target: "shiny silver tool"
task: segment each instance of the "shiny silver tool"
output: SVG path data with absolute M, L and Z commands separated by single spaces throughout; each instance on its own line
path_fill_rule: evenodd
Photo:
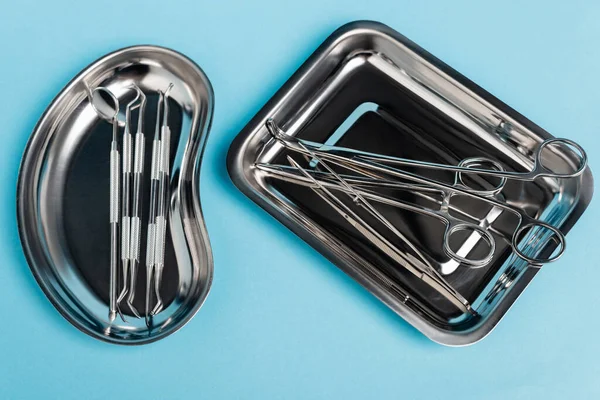
M 111 235 L 110 278 L 109 293 L 109 321 L 112 322 L 115 320 L 117 313 L 125 320 L 119 308 L 117 299 L 118 283 L 118 279 L 117 272 L 119 260 L 119 245 L 118 241 L 119 237 L 118 227 L 119 221 L 119 181 L 120 159 L 118 144 L 118 124 L 119 104 L 118 100 L 111 91 L 104 87 L 97 87 L 91 93 L 91 104 L 95 111 L 105 119 L 111 120 L 113 128 L 110 152 L 110 198 L 109 202 L 110 212 L 109 221 L 110 223 Z
M 170 129 L 168 125 L 169 110 L 168 101 L 173 84 L 170 84 L 164 94 L 159 91 L 159 97 L 152 153 L 151 172 L 150 207 L 148 224 L 147 253 L 146 308 L 145 306 L 146 321 L 149 326 L 151 316 L 161 313 L 164 306 L 160 292 L 166 245 L 166 230 L 167 226 L 170 191 Z M 156 300 L 155 306 L 151 309 L 150 305 L 152 290 Z
M 142 191 L 143 189 L 145 150 L 145 137 L 143 132 L 144 128 L 143 124 L 147 99 L 143 92 L 136 86 L 141 100 L 138 113 L 138 121 L 135 138 L 135 148 L 133 168 L 133 207 L 131 223 L 130 254 L 131 269 L 130 272 L 130 285 L 127 303 L 132 312 L 139 318 L 139 313 L 135 308 L 133 304 L 136 290 L 137 272 L 140 260 L 141 226 L 143 195 Z
M 344 148 L 332 149 L 334 153 L 339 152 L 340 155 L 346 153 L 346 157 L 356 157 L 361 159 L 368 160 L 387 165 L 406 166 L 449 171 L 457 173 L 466 173 L 508 179 L 524 181 L 533 181 L 537 179 L 546 177 L 555 179 L 566 178 L 572 178 L 581 175 L 587 166 L 587 155 L 583 148 L 572 140 L 561 138 L 552 138 L 544 141 L 538 146 L 533 155 L 534 163 L 532 170 L 527 172 L 506 171 L 464 166 L 456 166 L 388 156 L 371 154 Z M 578 161 L 578 165 L 573 170 L 562 172 L 555 172 L 543 165 L 543 151 L 551 147 L 558 148 L 560 151 L 573 154 Z
M 496 243 L 489 231 L 502 235 L 502 233 L 493 228 L 490 224 L 500 215 L 501 211 L 494 207 L 484 219 L 474 216 L 450 203 L 451 196 L 443 192 L 441 201 L 430 193 L 439 193 L 438 189 L 390 180 L 341 175 L 348 184 L 344 187 L 334 182 L 339 179 L 332 179 L 331 174 L 318 171 L 305 171 L 327 187 L 350 194 L 355 192 L 371 200 L 436 218 L 447 225 L 446 234 L 444 238 L 444 251 L 452 259 L 472 268 L 478 268 L 487 265 L 493 256 L 496 248 Z M 261 164 L 255 164 L 256 168 L 269 173 L 271 177 L 302 185 L 312 186 L 311 181 L 297 173 L 297 169 L 281 165 Z M 407 191 L 436 205 L 440 208 L 433 209 L 381 194 L 367 188 L 378 187 Z M 454 185 L 484 196 L 493 196 L 498 194 L 504 186 L 506 179 L 501 179 L 500 183 L 491 189 L 474 189 L 463 183 L 462 173 L 457 173 Z M 472 231 L 471 235 L 456 252 L 450 247 L 450 236 L 460 231 Z M 501 165 L 493 161 L 482 158 L 473 158 L 462 161 L 458 166 L 471 166 L 490 165 L 501 170 Z M 473 250 L 482 237 L 489 249 L 485 257 L 478 259 L 467 258 L 468 254 Z M 418 252 L 411 242 L 404 238 L 395 228 L 391 229 L 389 222 L 383 223 L 405 242 L 413 251 Z M 451 212 L 465 217 L 475 223 L 470 223 L 460 218 L 454 217 Z
M 145 305 L 145 315 L 146 325 L 150 328 L 151 311 L 150 307 L 152 282 L 155 274 L 155 252 L 157 229 L 156 220 L 159 197 L 159 187 L 160 183 L 159 166 L 159 154 L 161 147 L 160 133 L 161 127 L 161 112 L 164 98 L 163 93 L 159 90 L 159 97 L 157 107 L 155 131 L 152 148 L 151 168 L 150 199 L 148 221 L 146 255 L 146 265 L 147 269 L 146 274 Z
M 365 176 L 378 179 L 385 175 L 413 182 L 406 188 L 415 191 L 434 190 L 443 195 L 443 206 L 438 210 L 429 210 L 402 202 L 397 203 L 403 208 L 437 217 L 446 224 L 444 239 L 444 250 L 446 254 L 457 261 L 473 266 L 486 265 L 493 256 L 494 240 L 487 230 L 478 225 L 455 218 L 448 212 L 447 205 L 452 196 L 459 195 L 485 202 L 498 209 L 514 214 L 519 219 L 517 227 L 510 240 L 512 249 L 519 257 L 533 265 L 540 265 L 557 260 L 564 252 L 566 245 L 564 235 L 555 227 L 531 217 L 523 210 L 492 197 L 504 185 L 504 181 L 492 192 L 481 192 L 465 186 L 459 178 L 453 186 L 383 164 L 393 162 L 397 165 L 425 167 L 431 169 L 440 169 L 462 173 L 493 176 L 504 179 L 531 180 L 541 177 L 568 178 L 580 175 L 587 165 L 587 157 L 585 151 L 574 142 L 564 139 L 548 139 L 539 146 L 534 156 L 535 162 L 534 169 L 528 173 L 511 172 L 497 169 L 485 169 L 467 165 L 451 166 L 383 156 L 332 146 L 324 146 L 290 136 L 281 130 L 273 120 L 269 119 L 266 124 L 270 133 L 288 149 L 312 157 L 317 156 L 332 163 Z M 486 257 L 476 260 L 469 259 L 450 248 L 450 238 L 455 234 L 462 231 L 469 231 L 478 233 L 489 245 L 490 250 Z M 551 144 L 563 146 L 577 158 L 578 164 L 572 172 L 554 172 L 544 167 L 542 160 L 542 151 Z M 551 240 L 555 241 L 559 248 L 550 257 L 532 257 L 522 251 L 519 242 L 527 235 L 529 245 L 535 240 L 539 244 L 544 244 Z
M 166 231 L 168 219 L 168 213 L 170 193 L 170 130 L 168 125 L 169 109 L 169 95 L 174 84 L 170 84 L 165 92 L 163 100 L 163 113 L 159 151 L 157 167 L 159 180 L 158 201 L 156 219 L 155 245 L 154 268 L 154 289 L 156 300 L 156 304 L 150 314 L 155 315 L 162 311 L 164 305 L 160 293 L 160 287 L 164 265 L 166 242 Z
M 476 315 L 468 301 L 446 282 L 417 250 L 417 254 L 423 259 L 424 263 L 411 256 L 401 252 L 375 229 L 361 218 L 349 207 L 289 156 L 287 156 L 288 162 L 299 171 L 314 184 L 311 189 L 366 238 L 387 254 L 391 258 L 410 272 L 436 290 L 454 305 L 462 311 Z M 411 243 L 358 192 L 351 187 L 344 179 L 313 153 L 310 155 L 333 176 L 337 179 L 347 191 L 347 194 L 353 198 L 354 203 L 364 208 L 407 244 Z
M 261 171 L 268 172 L 271 177 L 297 184 L 314 187 L 312 179 L 329 188 L 351 195 L 358 194 L 369 200 L 440 219 L 444 223 L 451 225 L 447 231 L 468 230 L 473 232 L 458 250 L 454 251 L 449 244 L 449 238 L 444 240 L 444 249 L 448 256 L 459 263 L 474 268 L 484 267 L 494 254 L 496 246 L 495 241 L 488 231 L 501 235 L 503 234 L 490 225 L 500 214 L 502 210 L 492 209 L 486 218 L 481 219 L 451 204 L 449 196 L 442 194 L 441 200 L 431 194 L 436 194 L 438 190 L 412 184 L 389 180 L 384 178 L 376 179 L 359 176 L 338 174 L 332 178 L 332 174 L 327 172 L 306 170 L 304 174 L 299 174 L 297 169 L 282 165 L 276 165 L 259 163 L 254 166 Z M 378 193 L 369 189 L 373 187 L 409 191 L 414 195 L 440 207 L 436 210 Z M 472 259 L 467 257 L 482 237 L 485 241 L 489 249 L 486 256 L 480 259 Z M 481 158 L 465 159 L 458 165 L 462 166 L 487 164 L 500 169 L 500 165 L 492 161 Z M 408 240 L 388 221 L 382 222 L 399 238 L 416 253 L 420 253 L 414 245 Z M 477 189 L 476 192 L 484 196 L 490 196 L 497 195 L 507 181 L 503 178 L 498 185 L 489 190 Z M 463 183 L 462 174 L 457 172 L 455 184 L 474 190 Z M 468 223 L 461 219 L 453 216 L 451 212 L 466 218 L 474 223 Z M 431 265 L 422 254 L 420 257 L 426 264 Z M 346 183 L 342 186 L 338 183 L 341 178 Z M 311 179 L 306 179 L 305 174 L 311 175 Z
M 365 170 L 363 174 L 367 175 L 369 169 L 377 169 L 374 164 L 378 164 L 402 166 L 417 167 L 429 169 L 488 176 L 499 178 L 526 181 L 532 181 L 544 177 L 557 179 L 564 178 L 572 178 L 581 175 L 587 166 L 587 155 L 584 149 L 572 140 L 560 138 L 547 139 L 538 146 L 533 155 L 534 163 L 533 169 L 528 172 L 521 172 L 492 169 L 470 166 L 453 165 L 441 164 L 371 153 L 337 146 L 325 145 L 297 138 L 286 134 L 276 123 L 273 119 L 268 119 L 266 125 L 272 135 L 288 148 L 293 150 L 297 147 L 297 143 L 302 143 L 306 148 L 327 159 L 353 163 Z M 577 166 L 568 171 L 562 172 L 556 172 L 544 166 L 543 157 L 544 151 L 552 146 L 556 147 L 562 152 L 573 155 L 578 162 Z M 359 161 L 371 161 L 371 164 L 363 164 Z
M 117 300 L 118 307 L 127 293 L 128 287 L 127 283 L 130 257 L 130 232 L 131 228 L 130 205 L 130 193 L 132 161 L 131 118 L 131 113 L 137 106 L 137 102 L 140 94 L 136 92 L 136 96 L 126 105 L 125 116 L 124 130 L 122 142 L 122 176 L 121 187 L 122 191 L 121 214 L 121 246 L 120 250 L 121 256 L 122 288 Z
M 122 208 L 121 251 L 123 286 L 116 303 L 119 305 L 129 292 L 126 303 L 135 317 L 140 318 L 139 313 L 133 304 L 135 293 L 137 270 L 139 258 L 141 228 L 140 223 L 143 170 L 144 150 L 143 121 L 146 102 L 146 95 L 135 85 L 131 87 L 137 92 L 135 98 L 128 103 L 126 110 L 125 125 L 123 137 L 123 157 Z M 135 141 L 135 155 L 132 151 L 131 113 L 135 108 L 139 109 Z M 133 201 L 131 201 L 131 183 L 133 177 Z

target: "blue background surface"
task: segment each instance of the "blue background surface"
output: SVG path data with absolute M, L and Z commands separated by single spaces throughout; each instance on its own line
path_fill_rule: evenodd
M 577 140 L 588 152 L 593 170 L 600 163 L 600 77 L 600 3 L 596 1 L 504 1 L 500 2 L 372 0 L 366 1 L 303 0 L 292 4 L 270 0 L 206 2 L 198 1 L 75 2 L 5 1 L 0 10 L 0 127 L 0 186 L 1 265 L 0 270 L 0 398 L 106 399 L 110 396 L 132 399 L 271 399 L 393 398 L 412 399 L 533 399 L 600 398 L 599 289 L 600 263 L 597 259 L 600 209 L 594 201 L 568 237 L 568 250 L 559 262 L 545 268 L 488 339 L 468 348 L 445 348 L 428 340 L 245 197 L 230 183 L 225 166 L 226 152 L 235 135 L 308 56 L 338 26 L 356 19 L 375 19 L 390 25 L 555 135 Z M 86 65 L 112 50 L 135 44 L 159 44 L 182 52 L 200 64 L 213 83 L 216 99 L 214 121 L 202 167 L 201 196 L 214 254 L 215 278 L 211 294 L 197 316 L 179 332 L 155 344 L 139 347 L 123 347 L 101 343 L 79 332 L 57 313 L 37 285 L 23 257 L 16 228 L 15 201 L 18 167 L 24 146 L 40 115 L 63 86 Z

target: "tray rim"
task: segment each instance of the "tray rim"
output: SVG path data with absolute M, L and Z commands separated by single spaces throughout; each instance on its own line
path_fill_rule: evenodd
M 390 297 L 386 291 L 379 287 L 355 265 L 318 239 L 297 217 L 279 209 L 257 188 L 258 184 L 249 180 L 243 169 L 243 152 L 248 142 L 257 134 L 257 130 L 269 116 L 273 115 L 288 97 L 293 97 L 294 90 L 307 75 L 333 51 L 341 39 L 346 36 L 368 32 L 384 34 L 388 40 L 398 42 L 407 47 L 492 105 L 501 109 L 527 128 L 546 138 L 552 137 L 549 133 L 497 98 L 416 44 L 386 25 L 373 21 L 360 20 L 348 23 L 335 30 L 308 58 L 277 91 L 246 125 L 235 138 L 230 147 L 227 156 L 227 166 L 230 178 L 238 189 L 277 220 L 306 242 L 399 315 L 433 341 L 447 346 L 463 346 L 473 344 L 484 338 L 492 331 L 528 285 L 539 270 L 538 268 L 526 268 L 512 286 L 504 298 L 481 326 L 471 331 L 457 332 L 442 329 L 427 323 L 410 310 Z M 587 207 L 593 194 L 593 178 L 589 165 L 584 172 L 579 200 L 560 228 L 566 235 Z M 357 52 L 368 50 L 360 47 Z

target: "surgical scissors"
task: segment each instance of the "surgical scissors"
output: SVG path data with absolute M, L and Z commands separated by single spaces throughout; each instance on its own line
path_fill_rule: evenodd
M 305 177 L 308 174 L 325 186 L 351 195 L 354 192 L 376 202 L 434 217 L 440 220 L 448 226 L 445 233 L 444 244 L 444 251 L 451 258 L 472 268 L 482 267 L 488 264 L 493 256 L 496 246 L 495 241 L 484 224 L 476 217 L 456 207 L 451 205 L 447 196 L 439 200 L 435 198 L 424 188 L 415 190 L 414 185 L 398 182 L 382 180 L 381 182 L 354 176 L 344 176 L 343 179 L 347 184 L 343 186 L 335 182 L 330 173 L 318 171 L 305 171 L 304 177 L 300 175 L 296 173 L 297 169 L 278 165 L 262 164 L 255 164 L 256 168 L 269 173 L 272 177 L 297 184 L 308 186 L 313 186 L 313 182 Z M 460 250 L 456 253 L 450 246 L 449 236 L 461 230 L 468 230 L 476 232 L 486 243 L 489 249 L 488 253 L 482 259 L 475 259 L 467 258 L 469 252 L 475 247 L 475 243 L 467 249 L 466 254 L 461 254 Z M 369 187 L 374 186 L 402 190 L 406 190 L 439 206 L 437 210 L 388 196 L 363 188 L 363 186 Z M 394 228 L 390 228 L 390 222 L 384 224 L 411 247 L 415 252 L 419 253 L 410 242 Z M 479 225 L 472 224 L 451 215 L 450 210 L 474 221 L 478 221 Z M 478 160 L 468 159 L 463 162 L 473 163 Z M 497 188 L 487 191 L 480 191 L 486 193 L 495 191 Z M 342 180 L 341 175 L 336 181 Z
M 418 260 L 402 253 L 390 242 L 376 230 L 368 224 L 330 191 L 320 182 L 313 177 L 292 158 L 287 156 L 288 162 L 313 183 L 311 189 L 329 205 L 352 226 L 366 238 L 377 246 L 396 262 L 441 294 L 461 311 L 476 315 L 469 302 L 445 281 L 431 266 L 422 263 Z M 315 159 L 333 175 L 349 192 L 354 197 L 354 202 L 366 208 L 379 220 L 389 227 L 386 219 L 371 206 L 369 202 L 349 185 L 334 171 L 325 163 L 313 155 Z M 396 228 L 390 228 L 396 233 Z
M 448 210 L 449 200 L 456 195 L 460 195 L 484 202 L 515 215 L 518 219 L 517 227 L 511 238 L 511 247 L 520 258 L 535 266 L 554 261 L 563 254 L 566 246 L 564 235 L 556 228 L 528 215 L 521 209 L 510 205 L 495 198 L 511 174 L 505 175 L 501 167 L 494 171 L 478 168 L 474 162 L 482 163 L 481 159 L 466 159 L 461 166 L 451 167 L 458 173 L 454 184 L 450 185 L 386 165 L 358 156 L 356 151 L 348 149 L 330 151 L 326 150 L 322 151 L 318 145 L 286 134 L 273 119 L 267 119 L 266 126 L 271 135 L 288 149 L 310 157 L 315 156 L 347 169 L 372 178 L 381 178 L 382 174 L 413 182 L 413 184 L 405 184 L 407 189 L 418 191 L 422 190 L 439 192 L 443 197 L 442 205 L 439 210 L 425 208 L 421 206 L 400 201 L 398 203 L 403 208 L 438 218 L 446 224 L 444 235 L 444 250 L 447 255 L 456 260 L 475 267 L 487 264 L 493 256 L 495 248 L 495 241 L 487 229 L 452 216 Z M 480 259 L 473 260 L 458 254 L 450 246 L 451 237 L 461 231 L 477 232 L 487 243 L 490 249 L 487 255 Z M 558 247 L 554 254 L 544 258 L 530 256 L 521 250 L 519 242 L 527 232 L 535 235 L 536 227 L 538 232 L 546 230 L 546 234 L 557 243 Z M 480 175 L 480 171 L 488 171 L 487 175 L 501 177 L 501 182 L 494 189 L 485 191 L 475 190 L 463 184 L 460 173 L 473 173 Z M 587 160 L 582 149 L 582 164 Z
M 322 157 L 327 154 L 331 157 L 342 157 L 346 159 L 361 159 L 367 161 L 375 162 L 379 164 L 409 167 L 417 167 L 429 169 L 448 171 L 456 173 L 465 173 L 523 181 L 533 181 L 541 177 L 556 178 L 572 178 L 581 175 L 587 166 L 587 155 L 583 148 L 572 140 L 561 138 L 545 139 L 533 152 L 533 167 L 531 171 L 521 172 L 463 166 L 457 166 L 376 154 L 342 147 L 324 145 L 294 137 L 295 141 L 302 143 L 309 148 L 318 150 Z M 543 165 L 543 152 L 550 146 L 557 146 L 565 153 L 571 153 L 578 162 L 578 166 L 571 171 L 555 172 Z M 271 132 L 278 130 L 284 134 L 273 119 L 269 119 L 266 123 Z

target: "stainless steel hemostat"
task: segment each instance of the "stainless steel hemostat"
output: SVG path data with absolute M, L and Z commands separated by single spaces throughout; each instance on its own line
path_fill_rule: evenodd
M 569 139 L 557 139 L 412 42 L 383 24 L 357 21 L 340 28 L 329 37 L 245 127 L 230 147 L 227 163 L 230 176 L 240 190 L 337 265 L 429 338 L 445 345 L 469 345 L 483 338 L 491 331 L 537 273 L 542 269 L 562 267 L 551 263 L 561 257 L 567 246 L 565 236 L 592 199 L 593 181 L 584 149 Z
M 151 46 L 137 46 L 116 51 L 91 64 L 69 83 L 47 109 L 32 135 L 25 151 L 19 176 L 17 210 L 20 235 L 26 256 L 39 285 L 60 313 L 79 329 L 98 339 L 119 344 L 142 344 L 160 339 L 182 327 L 200 308 L 210 289 L 213 272 L 213 259 L 201 209 L 199 191 L 200 164 L 211 121 L 213 108 L 213 91 L 207 77 L 197 65 L 183 55 L 168 49 Z

